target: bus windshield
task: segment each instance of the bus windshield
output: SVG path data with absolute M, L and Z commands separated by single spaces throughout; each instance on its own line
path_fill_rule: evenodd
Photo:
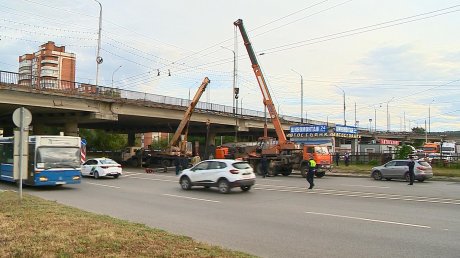
M 37 150 L 37 159 L 36 164 L 42 163 L 43 168 L 47 169 L 54 168 L 66 168 L 64 167 L 72 168 L 76 168 L 80 167 L 80 149 L 77 147 L 39 147 Z
M 315 147 L 315 152 L 319 154 L 329 154 L 327 147 L 323 146 L 319 147 Z

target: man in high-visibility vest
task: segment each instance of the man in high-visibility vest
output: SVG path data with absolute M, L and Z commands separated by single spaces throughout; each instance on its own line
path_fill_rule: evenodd
M 309 188 L 307 189 L 313 189 L 314 185 L 314 176 L 316 169 L 316 163 L 312 157 L 311 157 L 308 163 L 308 170 L 307 174 L 306 179 L 307 180 L 309 184 Z

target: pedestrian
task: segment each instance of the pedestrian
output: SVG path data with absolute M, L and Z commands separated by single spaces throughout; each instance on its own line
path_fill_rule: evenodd
M 183 170 L 188 168 L 189 166 L 189 162 L 188 157 L 182 157 L 181 163 L 182 169 Z
M 350 158 L 348 151 L 347 154 L 346 152 L 344 157 L 345 161 L 345 165 L 348 166 L 349 166 Z
M 262 175 L 264 179 L 267 176 L 268 172 L 268 160 L 266 156 L 267 155 L 263 155 L 261 161 L 261 165 Z
M 308 169 L 306 179 L 309 184 L 309 188 L 307 189 L 313 189 L 314 185 L 314 176 L 316 169 L 316 164 L 315 160 L 311 157 L 308 163 Z
M 181 164 L 180 159 L 181 158 L 177 157 L 174 159 L 174 163 L 176 175 L 179 175 L 180 169 Z
M 335 156 L 336 166 L 339 166 L 340 155 L 339 152 L 336 152 Z
M 413 185 L 415 176 L 414 171 L 415 161 L 414 163 L 414 158 L 415 157 L 411 156 L 409 158 L 408 165 L 407 163 L 409 170 L 409 181 L 410 181 L 408 185 Z

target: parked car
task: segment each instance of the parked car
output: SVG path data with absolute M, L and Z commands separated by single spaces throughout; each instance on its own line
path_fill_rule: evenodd
M 118 178 L 122 173 L 122 166 L 118 163 L 111 159 L 107 158 L 93 158 L 88 160 L 81 166 L 81 172 L 82 176 L 92 176 L 97 179 L 101 177 L 109 176 L 113 176 L 114 178 Z
M 182 171 L 179 176 L 179 182 L 182 189 L 187 190 L 191 189 L 192 186 L 203 186 L 206 188 L 213 187 L 217 187 L 220 193 L 228 193 L 233 187 L 240 187 L 244 191 L 249 191 L 255 183 L 255 179 L 256 177 L 251 166 L 247 162 L 239 160 L 223 159 L 214 159 L 210 160 L 206 160 L 198 163 L 191 168 Z
M 409 182 L 409 175 L 408 160 L 392 160 L 383 165 L 371 168 L 371 177 L 377 180 L 382 180 L 384 177 L 386 180 L 397 179 L 404 179 Z M 415 180 L 422 182 L 425 180 L 433 177 L 433 173 L 431 165 L 427 162 L 423 160 L 415 160 L 414 172 L 415 176 Z

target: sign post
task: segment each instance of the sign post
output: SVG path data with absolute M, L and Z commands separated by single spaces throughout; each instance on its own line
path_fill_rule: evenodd
M 19 190 L 20 200 L 22 200 L 22 180 L 27 179 L 28 151 L 28 127 L 32 121 L 32 117 L 31 113 L 27 108 L 22 107 L 16 109 L 13 114 L 12 118 L 15 125 L 19 127 L 19 132 L 15 130 L 14 145 L 14 179 L 19 181 Z

